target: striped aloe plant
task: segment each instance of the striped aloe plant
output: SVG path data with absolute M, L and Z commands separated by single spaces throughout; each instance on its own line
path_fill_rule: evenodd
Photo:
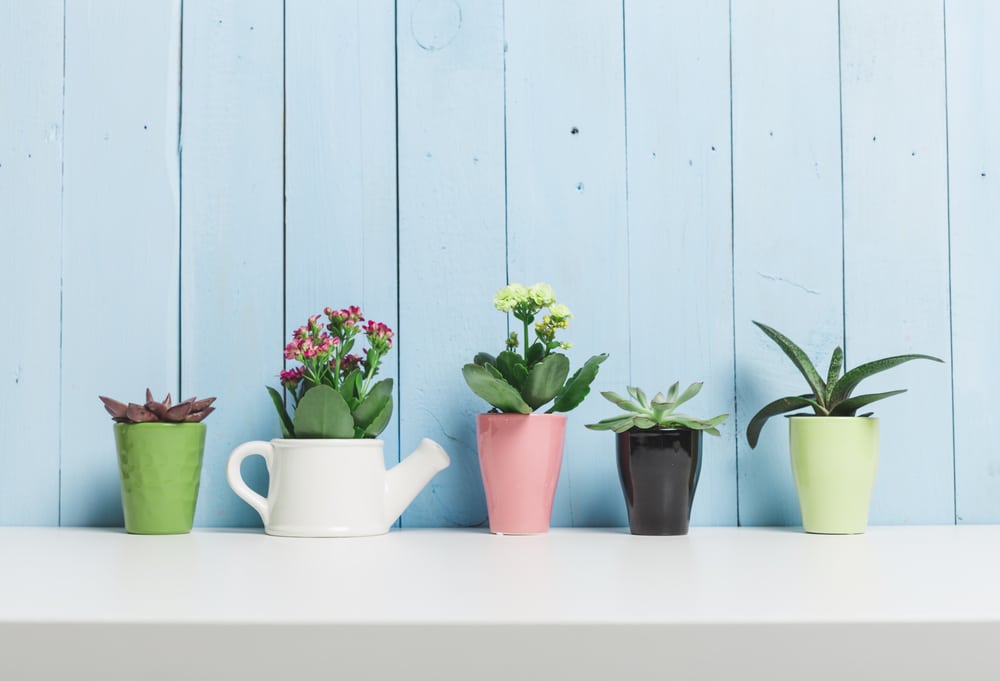
M 843 349 L 839 346 L 834 349 L 825 382 L 804 351 L 788 338 L 769 326 L 753 321 L 759 328 L 780 347 L 806 379 L 812 393 L 780 398 L 764 406 L 751 420 L 747 429 L 747 439 L 752 449 L 756 446 L 763 426 L 770 417 L 810 406 L 816 416 L 871 416 L 873 412 L 857 415 L 858 409 L 874 402 L 903 393 L 905 389 L 851 396 L 861 381 L 875 374 L 915 359 L 926 359 L 938 362 L 944 361 L 931 355 L 915 354 L 899 355 L 865 363 L 843 373 Z

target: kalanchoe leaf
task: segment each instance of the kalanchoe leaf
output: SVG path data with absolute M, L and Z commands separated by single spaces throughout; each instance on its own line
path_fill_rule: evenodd
M 608 356 L 606 352 L 589 358 L 581 368 L 576 371 L 563 387 L 556 397 L 553 406 L 548 409 L 546 413 L 567 412 L 578 406 L 589 393 L 590 385 L 596 377 L 601 363 L 606 360 Z
M 918 359 L 926 359 L 938 362 L 944 361 L 934 356 L 919 354 L 906 354 L 882 359 L 860 365 L 849 371 L 838 381 L 832 392 L 831 403 L 834 407 L 841 402 L 849 398 L 853 391 L 861 381 L 873 375 L 910 361 Z
M 473 360 L 473 363 L 478 365 L 483 366 L 487 364 L 491 364 L 495 365 L 497 360 L 492 354 L 481 352 L 476 354 Z
M 382 409 L 364 430 L 363 437 L 370 438 L 376 438 L 386 427 L 390 421 L 393 408 L 393 401 L 390 393 L 386 400 Z
M 351 412 L 356 426 L 367 432 L 373 425 L 384 410 L 387 403 L 391 405 L 391 398 L 393 386 L 393 379 L 386 378 L 373 385 L 365 399 Z M 377 434 L 385 427 L 385 423 L 375 434 Z M 384 422 L 388 424 L 388 416 Z M 389 414 L 391 416 L 391 407 Z
M 488 364 L 485 368 L 475 364 L 466 364 L 461 371 L 467 383 L 473 392 L 485 400 L 495 408 L 506 413 L 518 413 L 527 414 L 533 410 L 523 400 L 520 393 L 516 390 L 499 375 L 494 375 L 489 369 L 497 370 Z
M 815 410 L 817 403 L 807 395 L 800 395 L 781 398 L 766 405 L 751 419 L 747 429 L 747 439 L 751 449 L 756 447 L 760 433 L 764 425 L 770 417 L 805 407 L 813 406 Z
M 777 344 L 799 370 L 806 379 L 817 401 L 824 407 L 826 406 L 826 386 L 809 358 L 801 348 L 781 333 L 762 323 L 756 321 L 752 322 Z
M 539 362 L 544 357 L 545 349 L 544 345 L 540 342 L 536 342 L 530 346 L 525 360 L 529 367 Z
M 497 356 L 496 367 L 499 371 L 503 379 L 520 391 L 525 380 L 528 374 L 527 370 L 520 355 L 510 351 L 504 351 Z
M 522 399 L 534 410 L 551 401 L 559 392 L 565 384 L 570 368 L 569 360 L 565 355 L 553 353 L 535 365 L 528 374 L 521 388 Z
M 287 439 L 294 437 L 294 427 L 292 421 L 287 412 L 281 395 L 278 391 L 267 385 L 267 390 L 271 398 L 279 417 L 279 421 L 283 437 Z
M 857 409 L 877 401 L 903 393 L 907 391 L 906 389 L 900 389 L 874 394 L 867 394 L 852 397 L 836 405 L 831 413 L 832 416 L 854 416 Z
M 295 436 L 299 438 L 352 438 L 354 434 L 354 422 L 349 408 L 342 395 L 331 387 L 326 385 L 320 385 L 306 392 L 297 406 L 293 420 Z

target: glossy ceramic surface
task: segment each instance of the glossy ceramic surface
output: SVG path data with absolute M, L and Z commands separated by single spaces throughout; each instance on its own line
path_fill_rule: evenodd
M 231 453 L 227 468 L 227 479 L 234 492 L 259 512 L 267 534 L 286 536 L 313 537 L 341 537 L 384 534 L 405 508 L 435 474 L 450 464 L 447 454 L 437 443 L 425 438 L 416 451 L 388 472 L 384 466 L 382 441 L 369 439 L 276 439 L 269 442 L 255 441 L 240 445 Z M 243 459 L 253 455 L 263 456 L 269 473 L 268 493 L 266 498 L 249 488 L 241 477 L 240 466 Z
M 865 532 L 877 466 L 879 443 L 879 421 L 875 418 L 845 417 L 817 417 L 801 416 L 789 418 L 789 428 L 792 471 L 799 499 L 803 525 L 805 532 L 827 534 L 856 534 Z
M 206 429 L 204 423 L 152 423 L 124 424 L 115 424 L 114 429 L 121 485 L 122 505 L 126 531 L 133 534 L 178 534 L 191 532 L 199 489 Z
M 672 429 L 633 429 L 616 435 L 619 474 L 626 503 L 631 534 L 640 535 L 682 535 L 688 532 L 691 509 L 701 470 L 702 432 L 684 428 Z
M 476 418 L 479 458 L 486 496 L 490 530 L 495 533 L 514 534 L 529 534 L 545 532 L 549 530 L 553 500 L 558 482 L 565 438 L 566 415 L 562 414 L 479 414 Z

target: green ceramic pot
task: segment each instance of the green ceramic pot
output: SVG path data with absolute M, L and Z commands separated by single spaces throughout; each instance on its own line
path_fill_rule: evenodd
M 126 532 L 136 534 L 178 534 L 191 532 L 199 488 L 206 429 L 204 423 L 162 423 L 115 424 L 114 428 L 121 482 L 122 502 Z
M 857 534 L 865 532 L 877 465 L 879 441 L 879 423 L 877 418 L 796 416 L 789 418 L 789 428 L 792 472 L 798 494 L 804 530 L 809 533 L 830 534 Z

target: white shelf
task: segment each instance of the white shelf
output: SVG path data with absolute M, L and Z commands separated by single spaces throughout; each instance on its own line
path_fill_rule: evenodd
M 864 536 L 813 536 L 788 528 L 693 528 L 687 537 L 633 537 L 622 529 L 558 529 L 540 536 L 494 536 L 479 530 L 404 530 L 377 537 L 350 539 L 294 539 L 270 537 L 256 531 L 197 530 L 188 536 L 128 536 L 120 530 L 84 528 L 0 528 L 0 679 L 83 678 L 79 670 L 95 670 L 93 678 L 253 678 L 425 678 L 430 679 L 607 678 L 811 678 L 1000 678 L 994 642 L 1000 634 L 1000 526 L 939 527 L 874 527 Z

